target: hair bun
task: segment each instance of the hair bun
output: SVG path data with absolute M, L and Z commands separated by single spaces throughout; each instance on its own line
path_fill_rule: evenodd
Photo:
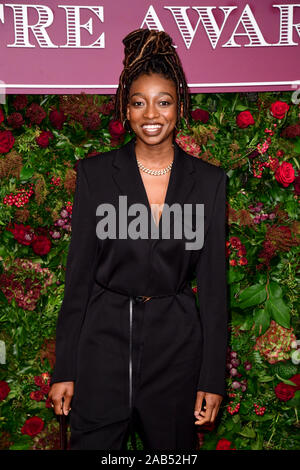
M 122 41 L 125 47 L 124 53 L 125 57 L 123 63 L 128 68 L 128 60 L 130 56 L 132 61 L 133 50 L 135 52 L 134 56 L 144 59 L 149 56 L 152 56 L 156 54 L 163 54 L 174 53 L 174 49 L 172 43 L 172 38 L 168 34 L 163 31 L 159 31 L 146 29 L 136 29 L 127 35 Z

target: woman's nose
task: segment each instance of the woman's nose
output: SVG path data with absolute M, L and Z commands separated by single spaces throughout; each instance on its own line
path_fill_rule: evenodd
M 151 119 L 158 117 L 159 113 L 157 109 L 154 104 L 150 104 L 145 107 L 144 113 L 144 117 Z

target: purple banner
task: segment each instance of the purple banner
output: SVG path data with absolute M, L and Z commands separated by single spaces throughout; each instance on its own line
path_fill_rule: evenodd
M 123 64 L 123 37 L 133 30 L 141 27 L 166 31 L 172 38 L 182 62 L 191 92 L 217 92 L 290 90 L 298 88 L 300 81 L 299 43 L 300 39 L 300 4 L 282 0 L 278 2 L 268 0 L 258 1 L 218 1 L 154 0 L 150 2 L 142 0 L 108 0 L 83 2 L 72 0 L 61 2 L 47 1 L 42 3 L 23 2 L 0 2 L 0 87 L 4 93 L 51 94 L 85 93 L 98 94 L 115 93 Z

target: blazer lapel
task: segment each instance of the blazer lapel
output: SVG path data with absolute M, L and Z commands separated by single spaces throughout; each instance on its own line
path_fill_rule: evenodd
M 127 196 L 127 207 L 135 203 L 143 203 L 147 208 L 151 219 L 151 210 L 142 178 L 136 160 L 134 142 L 134 138 L 124 146 L 118 149 L 113 159 L 112 166 L 113 171 L 112 175 L 120 193 Z M 196 187 L 195 171 L 193 157 L 188 157 L 178 144 L 174 140 L 174 162 L 170 173 L 170 177 L 165 200 L 165 204 L 170 206 L 174 203 L 184 204 L 188 197 Z M 160 216 L 159 227 L 161 222 L 162 216 Z

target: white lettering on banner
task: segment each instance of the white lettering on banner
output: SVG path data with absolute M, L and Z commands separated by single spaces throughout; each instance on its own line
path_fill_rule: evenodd
M 77 6 L 70 6 L 58 5 L 59 8 L 64 8 L 66 12 L 67 45 L 58 46 L 52 43 L 45 29 L 53 23 L 54 16 L 52 11 L 49 7 L 42 5 L 33 5 L 5 4 L 13 9 L 14 14 L 15 36 L 15 43 L 6 45 L 9 47 L 36 47 L 29 42 L 28 31 L 31 29 L 38 43 L 41 48 L 55 48 L 59 47 L 74 48 L 105 48 L 104 33 L 102 33 L 94 43 L 86 46 L 81 45 L 80 28 L 84 28 L 91 34 L 93 34 L 93 26 L 91 17 L 86 24 L 80 24 L 80 9 L 88 9 L 97 15 L 101 22 L 104 22 L 103 11 L 103 7 Z M 35 9 L 39 17 L 38 22 L 34 25 L 28 25 L 28 11 L 29 7 Z
M 40 5 L 29 5 L 9 4 L 5 4 L 13 9 L 15 30 L 15 42 L 12 44 L 8 44 L 7 47 L 36 47 L 29 42 L 28 31 L 31 29 L 40 47 L 45 48 L 55 48 L 59 47 L 52 43 L 45 29 L 53 23 L 54 16 L 52 10 L 48 6 Z M 34 25 L 28 25 L 28 8 L 33 7 L 37 12 L 39 17 L 38 22 Z
M 103 11 L 103 7 L 92 7 L 88 6 L 84 7 L 78 6 L 71 6 L 59 5 L 60 8 L 64 8 L 66 10 L 67 32 L 67 44 L 60 47 L 71 48 L 105 48 L 104 36 L 103 32 L 98 39 L 94 43 L 90 45 L 84 46 L 81 45 L 80 28 L 84 28 L 91 34 L 93 34 L 93 27 L 92 18 L 90 18 L 86 24 L 82 25 L 80 23 L 80 9 L 85 8 L 90 10 L 96 14 L 102 23 L 104 20 Z
M 300 4 L 292 4 L 290 5 L 271 5 L 274 7 L 280 9 L 280 39 L 278 43 L 272 45 L 276 46 L 293 45 L 297 45 L 299 44 L 293 41 L 293 28 L 295 28 L 300 38 L 300 23 L 296 24 L 293 23 L 294 19 L 293 17 L 294 13 L 294 6 L 300 6 Z
M 246 6 L 233 32 L 231 37 L 228 42 L 221 47 L 241 47 L 241 45 L 237 44 L 234 39 L 234 36 L 248 36 L 249 40 L 250 40 L 250 44 L 245 44 L 244 48 L 245 47 L 252 47 L 269 46 L 272 44 L 267 43 L 264 38 L 261 32 L 253 14 L 248 4 Z M 246 32 L 244 33 L 236 33 L 236 31 L 241 22 Z
M 158 31 L 162 31 L 164 30 L 156 12 L 153 6 L 151 5 L 148 10 L 144 19 L 140 27 L 140 28 L 144 28 L 145 24 L 149 30 L 150 29 Z
M 45 5 L 29 4 L 6 4 L 4 5 L 13 9 L 15 39 L 15 43 L 6 46 L 16 48 L 25 47 L 32 48 L 37 47 L 29 41 L 29 30 L 31 30 L 40 48 L 105 48 L 105 34 L 104 32 L 90 45 L 81 45 L 81 28 L 93 34 L 94 25 L 92 16 L 85 24 L 80 24 L 80 14 L 82 9 L 88 10 L 95 14 L 99 21 L 104 24 L 104 6 L 91 6 L 57 5 L 58 8 L 64 9 L 66 17 L 65 24 L 66 24 L 67 40 L 66 44 L 58 46 L 52 42 L 46 30 L 53 23 L 54 14 L 51 8 Z M 298 46 L 299 44 L 293 41 L 293 34 L 294 28 L 300 38 L 300 23 L 294 24 L 294 14 L 296 6 L 300 8 L 300 4 L 273 4 L 272 7 L 279 9 L 280 15 L 279 25 L 280 31 L 279 42 L 273 44 L 266 41 L 249 4 L 245 6 L 228 41 L 220 47 L 226 48 L 288 46 Z M 221 37 L 224 28 L 232 12 L 238 8 L 237 6 L 163 6 L 164 9 L 169 11 L 172 15 L 186 48 L 190 49 L 200 24 L 201 23 L 213 49 L 215 49 Z M 154 6 L 150 5 L 140 27 L 146 27 L 160 31 L 165 31 Z M 222 25 L 218 27 L 213 10 L 217 8 L 222 11 L 224 15 Z M 30 8 L 37 12 L 38 20 L 34 25 L 29 25 L 28 16 Z M 193 27 L 188 15 L 190 9 L 198 13 L 197 24 Z M 249 39 L 249 43 L 241 45 L 234 40 L 238 36 L 245 36 Z M 0 23 L 5 23 L 3 4 L 0 4 Z M 239 26 L 243 28 L 245 32 L 237 32 Z

